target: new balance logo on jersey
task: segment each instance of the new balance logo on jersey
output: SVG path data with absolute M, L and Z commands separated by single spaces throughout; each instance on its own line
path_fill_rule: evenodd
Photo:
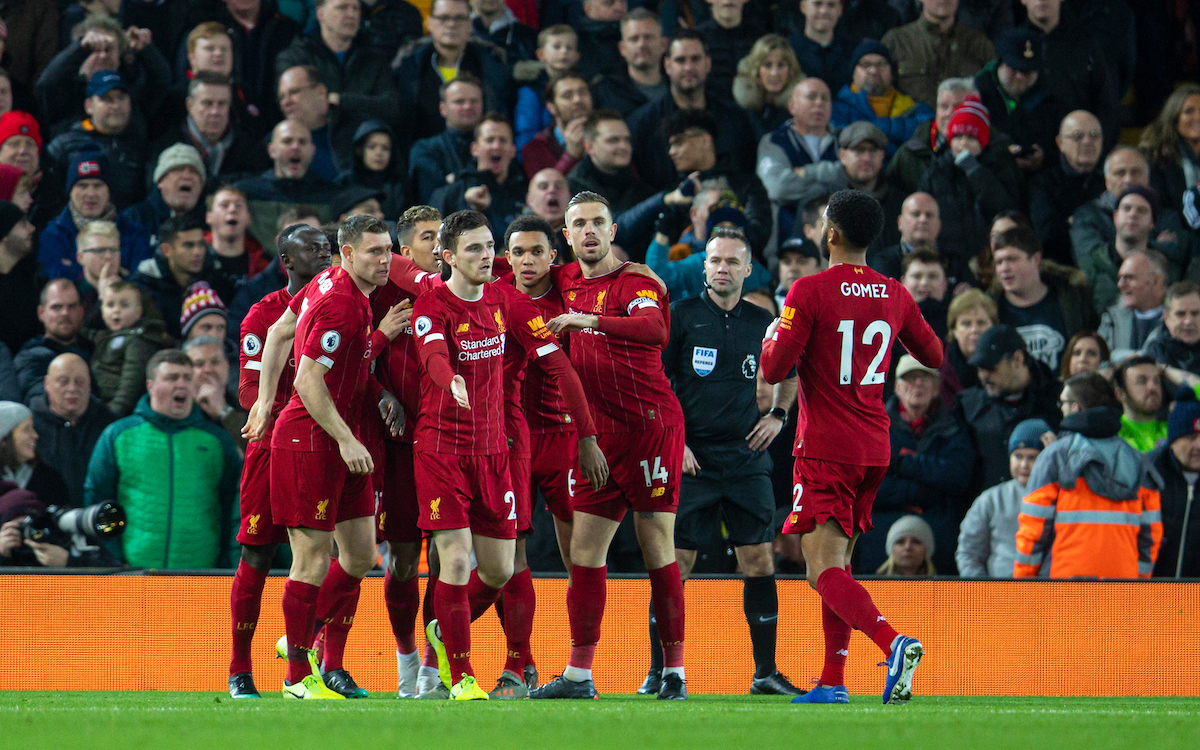
M 316 506 L 315 520 L 320 521 L 327 520 L 327 508 L 330 501 L 326 499 L 318 502 Z
M 460 335 L 465 333 L 469 331 L 469 323 L 465 322 L 458 325 L 455 332 Z
M 665 487 L 657 487 L 653 488 L 650 494 L 651 498 L 662 497 L 665 493 Z

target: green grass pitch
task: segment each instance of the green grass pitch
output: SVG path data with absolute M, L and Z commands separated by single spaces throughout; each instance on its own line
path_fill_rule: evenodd
M 639 696 L 607 695 L 596 701 L 482 702 L 468 703 L 401 701 L 382 695 L 359 701 L 301 703 L 270 694 L 261 700 L 233 701 L 225 694 L 142 692 L 112 693 L 0 692 L 0 732 L 5 748 L 246 748 L 250 749 L 452 747 L 463 750 L 478 748 L 687 748 L 795 748 L 1003 748 L 1007 750 L 1116 749 L 1151 748 L 1158 750 L 1200 747 L 1200 698 L 978 698 L 918 696 L 908 705 L 882 707 L 878 696 L 852 696 L 851 706 L 792 706 L 783 698 L 697 695 L 685 703 L 666 703 Z

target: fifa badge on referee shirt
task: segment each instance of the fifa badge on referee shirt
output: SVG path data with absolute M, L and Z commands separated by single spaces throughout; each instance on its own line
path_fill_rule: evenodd
M 698 346 L 693 348 L 692 365 L 694 370 L 700 377 L 704 377 L 708 375 L 714 370 L 718 351 L 716 348 L 700 347 Z

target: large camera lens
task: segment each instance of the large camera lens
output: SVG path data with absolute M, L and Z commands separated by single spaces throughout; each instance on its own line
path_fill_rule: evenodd
M 81 535 L 91 539 L 104 539 L 119 536 L 123 533 L 126 522 L 126 514 L 121 506 L 109 501 L 63 512 L 58 519 L 59 528 L 71 535 Z
M 48 542 L 54 535 L 54 522 L 49 513 L 39 512 L 26 517 L 21 524 L 24 538 L 36 542 Z

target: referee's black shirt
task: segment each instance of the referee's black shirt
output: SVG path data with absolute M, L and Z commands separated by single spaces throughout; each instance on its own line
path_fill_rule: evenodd
M 663 356 L 665 372 L 672 381 L 685 417 L 685 440 L 694 450 L 699 446 L 739 444 L 749 449 L 745 439 L 760 419 L 756 398 L 756 380 L 763 336 L 774 318 L 768 311 L 742 300 L 728 313 L 718 307 L 705 289 L 698 295 L 672 303 L 670 340 Z

